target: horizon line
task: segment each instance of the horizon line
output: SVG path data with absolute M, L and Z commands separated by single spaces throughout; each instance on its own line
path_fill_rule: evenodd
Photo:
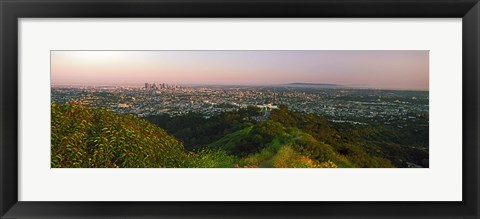
M 429 91 L 429 88 L 418 88 L 384 87 L 377 87 L 366 85 L 350 85 L 330 83 L 323 83 L 301 82 L 291 82 L 293 83 L 271 84 L 220 84 L 198 83 L 164 83 L 169 85 L 188 86 L 226 86 L 224 87 L 232 86 L 255 87 L 269 86 L 273 87 L 278 86 L 286 86 L 290 85 L 296 87 L 308 87 L 312 88 L 317 87 L 333 89 L 360 89 L 383 90 L 397 90 L 420 91 Z M 129 87 L 127 86 L 136 87 L 144 87 L 144 84 L 145 83 L 149 83 L 151 82 L 144 82 L 144 83 L 118 84 L 94 84 L 96 83 L 88 84 L 71 83 L 55 84 L 51 84 L 51 87 L 68 86 L 100 86 L 123 87 Z M 303 84 L 305 85 L 298 85 Z

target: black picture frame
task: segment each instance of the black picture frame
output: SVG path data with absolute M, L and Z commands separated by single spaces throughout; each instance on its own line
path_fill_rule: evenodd
M 191 218 L 195 217 L 210 218 L 299 218 L 303 217 L 316 218 L 479 218 L 479 141 L 479 104 L 478 97 L 479 93 L 480 7 L 478 0 L 310 0 L 148 0 L 137 1 L 133 0 L 101 1 L 87 0 L 0 0 L 1 29 L 0 120 L 0 214 L 2 218 L 121 218 Z M 92 18 L 145 17 L 209 17 L 216 18 L 239 17 L 276 18 L 309 17 L 389 18 L 394 17 L 425 18 L 438 18 L 451 17 L 462 18 L 463 44 L 463 86 L 462 90 L 463 112 L 463 202 L 457 202 L 28 202 L 18 201 L 18 82 L 18 18 L 55 18 L 86 17 Z

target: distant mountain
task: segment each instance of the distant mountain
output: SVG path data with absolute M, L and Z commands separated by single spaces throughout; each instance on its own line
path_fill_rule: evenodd
M 343 85 L 327 83 L 290 83 L 286 85 L 295 86 L 314 86 L 331 87 L 342 87 Z

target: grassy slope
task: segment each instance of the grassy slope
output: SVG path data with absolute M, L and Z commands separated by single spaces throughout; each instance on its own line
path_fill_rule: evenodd
M 334 150 L 331 146 L 316 140 L 310 135 L 296 128 L 281 126 L 281 129 L 277 131 L 272 139 L 260 144 L 257 152 L 245 156 L 239 161 L 240 166 L 249 167 L 327 167 L 353 167 L 353 165 L 344 157 L 334 152 Z M 256 125 L 245 128 L 229 134 L 208 146 L 211 148 L 218 148 L 224 150 L 228 153 L 235 153 L 235 149 L 241 146 L 242 139 L 251 138 L 255 135 L 256 126 L 261 126 L 261 123 Z M 316 154 L 309 154 L 308 150 L 317 150 L 320 155 Z
M 119 115 L 104 109 L 89 109 L 77 104 L 58 104 L 52 103 L 51 136 L 51 167 L 76 167 L 85 168 L 112 167 L 147 168 L 158 167 L 304 167 L 388 167 L 384 160 L 369 155 L 359 146 L 345 144 L 333 145 L 320 141 L 335 133 L 323 122 L 303 130 L 295 127 L 295 121 L 302 121 L 300 115 L 293 114 L 296 118 L 290 118 L 288 114 L 278 121 L 269 120 L 248 125 L 240 130 L 227 134 L 201 151 L 189 152 L 185 151 L 181 142 L 158 127 L 143 119 L 130 115 Z M 348 150 L 347 154 L 339 153 Z M 317 130 L 308 132 L 305 130 Z M 317 121 L 315 117 L 311 120 Z
M 201 151 L 197 153 L 186 153 L 181 142 L 168 134 L 162 129 L 144 120 L 132 115 L 119 115 L 103 109 L 89 109 L 77 104 L 58 104 L 52 103 L 51 136 L 51 167 L 56 168 L 63 167 L 76 168 L 110 168 L 121 167 L 130 168 L 181 167 L 233 167 L 236 162 L 235 158 L 223 152 L 208 150 Z
M 236 145 L 240 143 L 241 139 L 242 139 L 248 136 L 251 131 L 253 127 L 254 126 L 249 126 L 247 127 L 239 130 L 228 134 L 223 137 L 220 139 L 214 142 L 208 146 L 209 148 L 218 149 L 222 150 L 229 151 L 233 150 L 236 146 Z

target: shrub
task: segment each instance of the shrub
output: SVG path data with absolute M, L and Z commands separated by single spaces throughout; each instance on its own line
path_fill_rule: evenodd
M 181 167 L 185 156 L 182 144 L 163 130 L 144 120 L 132 115 L 118 115 L 112 112 L 102 109 L 89 109 L 76 103 L 62 104 L 51 103 L 52 112 L 51 127 L 51 166 L 55 168 L 58 167 L 79 167 L 83 168 L 120 167 Z
M 272 159 L 273 166 L 279 168 L 335 168 L 338 166 L 331 161 L 321 162 L 316 161 L 306 156 L 302 155 L 298 152 L 294 150 L 291 146 L 283 146 L 278 152 Z
M 215 151 L 207 149 L 203 149 L 200 151 L 195 153 L 193 152 L 189 152 L 185 164 L 184 162 L 184 167 L 191 168 L 230 168 L 234 167 L 238 163 L 236 157 L 229 155 L 223 151 Z

